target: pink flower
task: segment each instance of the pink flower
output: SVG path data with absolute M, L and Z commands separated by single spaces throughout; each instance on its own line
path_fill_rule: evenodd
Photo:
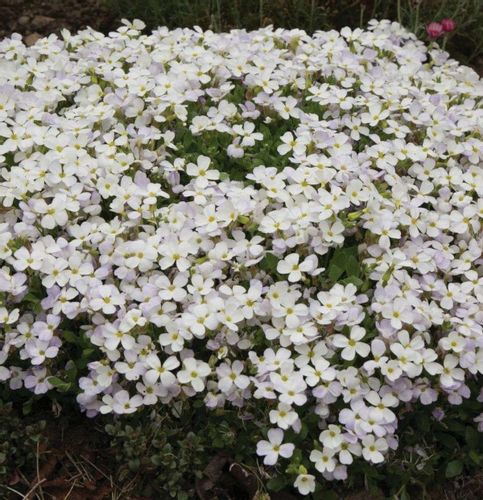
M 426 27 L 426 31 L 431 38 L 438 38 L 443 32 L 443 27 L 440 23 L 436 22 L 430 22 Z
M 454 31 L 456 24 L 454 20 L 450 18 L 446 18 L 442 20 L 441 19 L 440 23 L 444 32 L 449 32 L 447 33 Z

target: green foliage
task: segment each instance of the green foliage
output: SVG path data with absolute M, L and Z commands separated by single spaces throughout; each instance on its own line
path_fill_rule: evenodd
M 109 437 L 109 444 L 114 454 L 118 470 L 117 479 L 124 482 L 137 478 L 136 493 L 152 498 L 175 498 L 181 500 L 195 497 L 195 489 L 196 481 L 202 478 L 204 471 L 211 460 L 220 452 L 241 464 L 245 460 L 253 461 L 253 448 L 258 434 L 253 424 L 245 425 L 240 423 L 235 411 L 225 410 L 210 411 L 195 401 L 186 401 L 186 406 L 178 416 L 168 408 L 159 408 L 151 413 L 142 413 L 131 418 L 120 418 L 105 426 L 105 430 Z
M 38 420 L 32 423 L 28 423 L 20 416 L 11 403 L 4 403 L 0 398 L 0 485 L 6 484 L 16 469 L 21 469 L 25 472 L 33 469 L 36 461 L 37 445 L 41 443 L 46 439 L 43 433 L 46 424 L 44 420 Z
M 472 401 L 465 401 L 458 407 L 447 404 L 442 408 L 434 404 L 410 413 L 400 420 L 399 446 L 387 463 L 379 468 L 360 462 L 360 469 L 355 468 L 351 476 L 353 484 L 357 484 L 358 475 L 371 490 L 380 491 L 389 496 L 394 495 L 398 498 L 427 498 L 436 485 L 441 486 L 443 478 L 454 480 L 463 476 L 468 477 L 477 475 L 483 461 L 483 435 L 476 430 L 473 418 L 477 416 L 479 404 Z M 434 417 L 432 413 L 443 416 L 441 420 Z
M 267 429 L 258 426 L 271 407 L 254 407 L 240 419 L 239 409 L 208 410 L 199 398 L 186 401 L 176 408 L 160 405 L 149 412 L 142 412 L 126 417 L 99 417 L 95 420 L 79 420 L 80 416 L 70 411 L 64 415 L 67 432 L 71 421 L 72 426 L 104 426 L 104 432 L 101 436 L 104 453 L 109 456 L 110 472 L 115 483 L 134 494 L 148 498 L 173 498 L 180 500 L 196 497 L 196 485 L 207 476 L 207 471 L 217 456 L 227 456 L 231 463 L 240 464 L 257 486 L 259 497 L 271 492 L 293 492 L 292 485 L 297 475 L 311 468 L 306 451 L 318 446 L 318 419 L 315 414 L 303 416 L 303 425 L 300 433 L 287 432 L 287 441 L 295 443 L 296 449 L 287 466 L 272 469 L 260 468 L 261 461 L 252 453 L 256 442 L 265 437 Z M 479 413 L 479 403 L 465 400 L 462 405 L 438 407 L 436 403 L 405 414 L 400 420 L 398 447 L 384 464 L 375 466 L 357 458 L 345 483 L 327 483 L 319 476 L 313 498 L 344 498 L 348 491 L 367 492 L 377 498 L 409 499 L 414 498 L 434 498 L 434 487 L 450 487 L 454 480 L 476 481 L 483 462 L 483 439 L 472 421 Z M 0 403 L 0 484 L 6 484 L 16 469 L 29 478 L 34 478 L 37 455 L 37 443 L 47 443 L 46 424 L 44 420 L 32 420 L 40 414 L 37 402 L 28 421 L 15 405 Z M 231 487 L 239 490 L 237 498 L 248 498 L 241 485 L 232 479 Z M 229 466 L 225 465 L 216 472 L 223 476 L 223 485 L 229 475 Z
M 328 267 L 328 276 L 332 283 L 336 283 L 338 282 L 344 284 L 352 283 L 359 287 L 363 282 L 361 278 L 362 272 L 358 256 L 357 247 L 353 246 L 354 247 L 345 247 L 336 249 L 333 254 Z
M 119 473 L 125 479 L 130 479 L 137 473 L 139 487 L 135 492 L 147 495 L 163 495 L 181 499 L 192 497 L 196 481 L 203 477 L 209 463 L 221 452 L 255 476 L 260 474 L 259 462 L 252 452 L 255 441 L 265 437 L 266 429 L 259 428 L 257 424 L 269 408 L 253 408 L 252 419 L 241 421 L 235 410 L 209 410 L 193 401 L 185 401 L 186 406 L 178 417 L 163 407 L 149 414 L 144 413 L 128 418 L 122 418 L 106 426 L 112 448 L 115 452 Z M 442 485 L 442 478 L 451 481 L 461 477 L 470 478 L 477 474 L 483 462 L 483 439 L 472 421 L 478 415 L 478 403 L 466 400 L 459 407 L 446 404 L 443 408 L 434 404 L 406 414 L 400 421 L 399 444 L 388 461 L 379 467 L 357 458 L 345 483 L 328 483 L 318 478 L 313 498 L 342 498 L 350 491 L 366 491 L 378 498 L 428 498 L 436 485 Z M 299 473 L 304 473 L 311 465 L 304 451 L 320 445 L 317 440 L 320 431 L 316 415 L 304 415 L 301 432 L 287 431 L 287 441 L 293 442 L 296 447 L 288 465 L 266 470 L 258 478 L 260 495 L 267 492 L 292 491 L 293 482 Z
M 156 416 L 147 426 L 140 423 L 129 424 L 121 420 L 106 426 L 106 431 L 111 437 L 111 445 L 115 453 L 116 462 L 120 468 L 118 478 L 122 480 L 132 476 L 139 471 L 145 476 L 156 471 L 156 478 L 153 482 L 151 477 L 146 483 L 141 485 L 139 492 L 145 494 L 164 493 L 174 498 L 187 498 L 194 493 L 194 478 L 200 475 L 203 464 L 204 454 L 203 444 L 198 436 L 191 431 L 180 437 L 178 428 L 167 425 L 160 416 Z

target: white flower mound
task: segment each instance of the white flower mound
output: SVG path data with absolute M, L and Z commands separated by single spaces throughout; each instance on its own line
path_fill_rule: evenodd
M 0 42 L 0 325 L 0 378 L 13 389 L 26 388 L 40 394 L 73 381 L 79 388 L 78 403 L 88 413 L 130 413 L 143 406 L 201 394 L 208 407 L 268 405 L 271 430 L 257 449 L 267 465 L 291 457 L 294 445 L 284 442 L 284 429 L 300 430 L 302 414 L 315 413 L 320 417 L 320 445 L 309 457 L 326 478 L 343 478 L 354 456 L 378 464 L 396 444 L 399 405 L 427 405 L 438 400 L 459 404 L 466 398 L 479 398 L 469 387 L 483 371 L 481 229 L 483 181 L 480 101 L 483 87 L 475 72 L 448 59 L 446 52 L 431 50 L 395 23 L 372 21 L 368 30 L 317 32 L 311 37 L 299 30 L 234 31 L 226 34 L 180 29 L 141 34 L 142 23 L 135 22 L 106 37 L 89 29 L 61 40 L 53 35 L 26 49 L 18 35 Z M 314 488 L 313 476 L 301 474 L 295 483 L 303 494 Z M 77 367 L 68 353 L 85 352 Z

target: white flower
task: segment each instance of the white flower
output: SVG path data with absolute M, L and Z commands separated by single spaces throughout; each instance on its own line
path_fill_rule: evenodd
M 129 414 L 134 413 L 137 409 L 142 403 L 143 399 L 140 395 L 136 395 L 131 398 L 129 394 L 126 390 L 120 390 L 113 395 L 115 396 L 106 395 L 103 397 L 103 401 L 104 405 L 100 407 L 100 412 L 104 414 L 112 412 L 119 414 Z
M 104 338 L 104 344 L 107 349 L 112 350 L 116 349 L 120 343 L 124 349 L 131 349 L 135 346 L 135 341 L 134 337 L 123 331 L 117 326 L 108 323 L 102 326 L 102 334 Z
M 389 319 L 392 327 L 398 330 L 402 328 L 403 323 L 411 323 L 413 316 L 408 306 L 407 302 L 403 299 L 397 298 L 390 304 L 383 305 L 382 312 L 383 317 Z
M 276 425 L 282 429 L 287 430 L 291 426 L 298 420 L 298 415 L 289 404 L 279 403 L 276 410 L 271 410 L 269 414 L 270 422 Z
M 196 183 L 199 188 L 203 188 L 207 186 L 210 181 L 217 180 L 219 177 L 219 171 L 212 169 L 211 171 L 209 168 L 211 162 L 210 158 L 203 155 L 200 155 L 197 160 L 197 164 L 189 163 L 186 168 L 186 172 L 191 176 L 196 178 Z
M 344 225 L 338 219 L 334 223 L 330 223 L 326 221 L 322 221 L 319 226 L 323 238 L 325 242 L 330 243 L 339 244 L 343 243 L 344 239 L 343 233 L 345 229 Z
M 396 415 L 388 408 L 398 406 L 398 400 L 395 396 L 390 393 L 385 394 L 382 398 L 376 391 L 370 391 L 364 398 L 375 407 L 372 411 L 372 414 L 376 416 L 376 418 L 382 418 L 385 422 L 390 423 L 396 421 Z
M 55 358 L 59 350 L 59 346 L 54 344 L 55 345 L 49 345 L 52 344 L 48 341 L 37 340 L 26 343 L 25 350 L 26 356 L 30 357 L 32 365 L 41 365 L 46 359 Z
M 307 495 L 315 491 L 315 476 L 308 474 L 299 474 L 295 480 L 294 485 L 298 491 L 302 495 Z
M 150 384 L 155 384 L 159 378 L 162 385 L 166 387 L 172 386 L 176 384 L 176 376 L 171 372 L 181 364 L 175 356 L 168 357 L 162 365 L 158 356 L 152 354 L 146 357 L 146 365 L 151 368 L 144 375 L 144 379 Z
M 282 444 L 284 435 L 283 431 L 280 429 L 270 429 L 267 435 L 269 440 L 262 440 L 257 443 L 257 455 L 264 457 L 263 463 L 266 465 L 275 465 L 277 462 L 280 455 L 284 458 L 289 458 L 292 456 L 294 449 L 294 445 L 291 443 L 286 443 Z
M 212 372 L 208 364 L 202 361 L 197 360 L 193 358 L 187 358 L 183 360 L 183 369 L 177 372 L 178 381 L 182 384 L 190 384 L 196 392 L 201 392 L 205 387 L 205 378 Z
M 94 297 L 90 302 L 90 307 L 95 311 L 101 310 L 105 314 L 113 314 L 116 310 L 118 306 L 123 305 L 125 301 L 122 295 L 118 292 L 117 288 L 112 285 L 103 285 L 94 290 L 93 289 Z
M 295 154 L 303 154 L 306 148 L 307 140 L 305 137 L 301 137 L 295 138 L 291 132 L 287 132 L 279 138 L 284 142 L 276 148 L 279 154 L 284 155 L 293 150 Z
M 221 391 L 228 392 L 233 386 L 238 388 L 243 389 L 247 388 L 250 382 L 249 378 L 245 375 L 242 374 L 244 366 L 240 361 L 236 360 L 231 366 L 225 363 L 219 366 L 216 371 L 219 378 L 218 385 Z
M 16 323 L 19 317 L 19 309 L 17 308 L 10 311 L 9 311 L 4 307 L 0 307 L 0 324 L 7 325 L 13 324 Z
M 336 449 L 342 444 L 343 440 L 341 434 L 341 430 L 339 426 L 330 423 L 327 430 L 322 431 L 319 437 L 319 441 L 321 442 L 324 447 L 331 449 Z
M 282 274 L 288 274 L 288 281 L 293 282 L 300 281 L 302 278 L 302 273 L 306 272 L 307 273 L 314 271 L 317 265 L 317 257 L 313 255 L 306 258 L 299 264 L 300 255 L 294 253 L 290 254 L 282 260 L 278 262 L 277 267 L 277 271 Z
M 371 434 L 369 434 L 362 439 L 362 452 L 364 459 L 370 462 L 375 463 L 381 463 L 384 459 L 383 452 L 387 451 L 388 447 L 386 440 L 383 438 L 374 439 L 376 438 Z
M 68 215 L 66 209 L 66 200 L 65 196 L 55 196 L 50 204 L 47 204 L 43 199 L 35 201 L 35 211 L 42 215 L 40 223 L 43 228 L 52 229 L 57 225 L 64 226 L 68 220 Z
M 441 385 L 444 387 L 451 388 L 456 385 L 458 385 L 463 381 L 465 377 L 464 370 L 458 367 L 459 361 L 458 357 L 450 354 L 445 356 L 443 368 L 441 376 L 440 375 Z
M 328 448 L 324 448 L 323 451 L 316 450 L 312 450 L 310 456 L 310 460 L 315 464 L 315 468 L 321 473 L 326 472 L 333 472 L 337 464 L 336 460 L 334 458 L 334 450 Z
M 344 360 L 354 360 L 356 353 L 362 357 L 368 357 L 370 350 L 370 346 L 367 344 L 359 341 L 366 335 L 365 329 L 359 326 L 355 326 L 351 328 L 349 339 L 343 335 L 338 334 L 333 336 L 332 342 L 334 346 L 343 349 L 341 355 Z

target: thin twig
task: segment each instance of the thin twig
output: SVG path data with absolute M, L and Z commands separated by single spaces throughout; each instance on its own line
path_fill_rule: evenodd
M 40 443 L 38 442 L 37 441 L 36 454 L 36 467 L 37 477 L 38 483 L 34 486 L 33 490 L 32 489 L 27 493 L 26 497 L 27 499 L 30 492 L 30 491 L 33 491 L 45 481 L 46 480 L 45 478 L 41 480 L 40 479 L 40 468 L 39 464 L 40 460 L 40 454 L 39 447 Z M 41 499 L 44 500 L 44 497 L 42 488 L 40 486 L 39 494 Z
M 92 478 L 89 474 L 87 470 L 83 467 L 81 462 L 80 461 L 76 462 L 70 453 L 66 450 L 65 454 L 70 461 L 74 466 L 82 478 L 87 477 L 87 480 L 92 480 Z
M 105 479 L 108 479 L 112 476 L 109 476 L 92 462 L 86 457 L 82 455 L 79 456 L 84 460 L 101 474 Z
M 76 485 L 76 481 L 75 480 L 72 484 L 71 488 L 69 490 L 63 500 L 67 500 L 73 490 Z
M 40 485 L 46 481 L 46 478 L 44 478 L 39 481 L 33 486 L 30 489 L 25 495 L 24 498 L 26 500 L 29 498 L 32 493 L 34 493 L 37 488 L 40 487 L 41 497 L 44 500 L 43 493 L 42 489 Z
M 15 490 L 15 489 L 5 485 L 3 485 L 3 487 L 10 491 L 12 491 L 12 492 L 17 494 L 24 499 L 25 498 L 23 494 L 17 490 Z

